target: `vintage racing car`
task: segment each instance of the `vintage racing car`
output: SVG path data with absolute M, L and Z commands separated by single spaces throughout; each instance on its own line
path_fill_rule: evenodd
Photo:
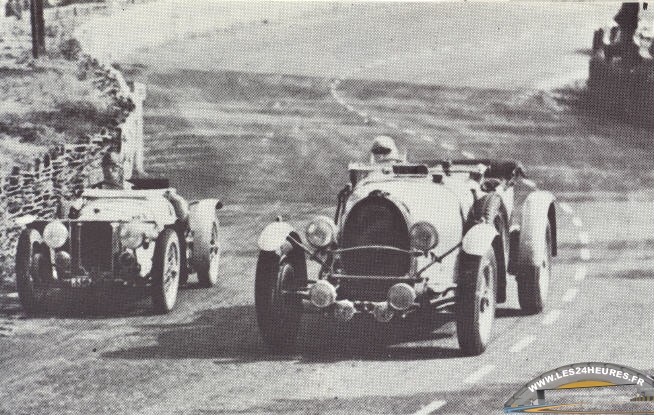
M 118 190 L 86 189 L 61 219 L 46 221 L 28 217 L 21 219 L 24 228 L 19 238 L 16 256 L 16 278 L 19 300 L 27 313 L 39 312 L 49 288 L 61 287 L 76 288 L 112 284 L 150 287 L 153 308 L 156 313 L 166 313 L 174 308 L 179 285 L 184 283 L 190 273 L 195 272 L 201 286 L 211 286 L 217 282 L 220 257 L 219 226 L 217 211 L 223 205 L 216 199 L 208 199 L 187 203 L 176 194 L 175 189 L 168 187 L 167 183 L 161 188 Z M 174 199 L 183 203 L 170 203 Z
M 557 253 L 555 198 L 550 192 L 536 190 L 529 192 L 519 209 L 514 207 L 514 186 L 524 175 L 521 165 L 510 161 L 476 160 L 444 161 L 378 166 L 358 163 L 350 165 L 351 183 L 340 192 L 334 220 L 321 215 L 308 222 L 303 238 L 291 225 L 279 219 L 265 227 L 258 240 L 260 251 L 256 273 L 255 300 L 258 325 L 264 341 L 275 351 L 286 351 L 293 347 L 303 311 L 318 310 L 344 323 L 358 313 L 370 314 L 381 323 L 416 312 L 425 312 L 424 316 L 452 313 L 456 322 L 458 342 L 463 353 L 473 356 L 482 353 L 488 345 L 495 316 L 496 303 L 506 302 L 508 274 L 516 275 L 519 304 L 525 313 L 539 313 L 547 300 L 552 258 Z M 321 265 L 316 277 L 307 275 L 307 257 Z

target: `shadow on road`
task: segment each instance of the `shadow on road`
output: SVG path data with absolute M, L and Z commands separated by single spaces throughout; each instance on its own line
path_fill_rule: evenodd
M 152 315 L 152 305 L 148 288 L 120 287 L 109 288 L 95 289 L 86 288 L 80 289 L 53 289 L 47 295 L 44 301 L 40 312 L 29 317 L 87 318 L 96 319 L 108 319 L 121 317 L 142 316 Z M 19 298 L 15 295 L 0 297 L 0 317 L 20 316 L 25 314 L 20 304 Z M 198 284 L 188 284 L 179 290 L 195 290 L 200 288 Z
M 458 348 L 432 346 L 431 341 L 452 337 L 452 333 L 435 333 L 412 322 L 400 322 L 405 324 L 383 326 L 365 321 L 353 321 L 347 324 L 337 324 L 319 315 L 305 315 L 297 339 L 296 351 L 292 354 L 274 354 L 267 349 L 259 335 L 254 306 L 249 305 L 200 311 L 193 322 L 178 324 L 140 326 L 141 332 L 135 335 L 151 336 L 156 333 L 157 344 L 130 348 L 104 353 L 102 357 L 119 359 L 186 358 L 218 359 L 217 364 L 227 363 L 278 360 L 298 360 L 302 363 L 329 362 L 353 359 L 362 360 L 409 360 L 457 358 L 462 356 Z

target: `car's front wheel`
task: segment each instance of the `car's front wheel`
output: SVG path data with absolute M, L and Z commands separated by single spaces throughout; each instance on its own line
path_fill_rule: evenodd
M 16 255 L 16 284 L 20 303 L 27 314 L 35 314 L 41 311 L 44 300 L 48 292 L 48 284 L 52 274 L 49 256 L 49 250 L 43 247 L 39 233 L 33 229 L 24 229 L 19 238 Z
M 482 256 L 475 256 L 464 254 L 461 260 L 461 272 L 457 286 L 456 295 L 456 319 L 457 335 L 460 348 L 465 355 L 479 355 L 485 350 L 490 341 L 495 316 L 496 304 L 497 276 L 498 272 L 496 256 L 492 248 Z
M 166 313 L 172 310 L 176 302 L 179 286 L 179 282 L 181 267 L 181 255 L 179 239 L 177 233 L 172 229 L 165 229 L 160 235 L 156 242 L 151 273 L 152 281 L 152 301 L 154 312 L 160 314 Z
M 272 351 L 280 353 L 291 352 L 294 347 L 302 312 L 301 298 L 288 292 L 296 286 L 295 267 L 288 257 L 281 259 L 278 255 L 272 252 L 262 251 L 259 256 L 255 284 L 255 304 L 257 321 L 263 340 Z

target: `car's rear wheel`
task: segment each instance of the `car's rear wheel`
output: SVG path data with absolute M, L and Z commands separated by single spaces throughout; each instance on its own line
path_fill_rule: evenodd
M 259 256 L 255 284 L 255 304 L 258 326 L 264 341 L 271 350 L 278 353 L 287 353 L 293 351 L 302 313 L 301 297 L 288 292 L 297 286 L 295 267 L 288 257 L 282 259 L 274 253 L 262 251 Z
M 523 311 L 528 314 L 537 314 L 543 310 L 548 296 L 552 262 L 552 230 L 551 225 L 548 220 L 544 236 L 545 242 L 543 246 L 545 250 L 542 254 L 542 259 L 536 266 L 530 258 L 525 259 L 523 264 L 519 266 L 518 287 L 518 297 L 520 306 Z
M 495 316 L 496 302 L 497 278 L 498 273 L 496 255 L 492 248 L 482 256 L 475 256 L 464 254 L 461 260 L 461 272 L 457 286 L 456 295 L 456 317 L 457 337 L 462 352 L 466 355 L 479 355 L 485 350 L 490 341 Z
M 151 274 L 152 280 L 152 294 L 151 292 L 154 313 L 162 314 L 171 311 L 174 307 L 176 302 L 179 286 L 179 281 L 181 266 L 181 255 L 179 239 L 177 233 L 172 229 L 165 229 L 160 235 L 156 243 Z
M 497 282 L 496 299 L 498 303 L 502 303 L 506 301 L 506 275 L 510 252 L 510 239 L 507 214 L 501 197 L 494 193 L 477 200 L 474 206 L 475 216 L 478 221 L 482 221 L 495 227 L 499 236 L 493 242 L 493 248 L 496 252 L 497 268 L 498 269 Z
M 24 229 L 19 238 L 16 255 L 16 283 L 19 300 L 24 310 L 27 314 L 34 314 L 39 313 L 42 309 L 44 301 L 48 293 L 49 280 L 51 279 L 52 273 L 49 256 L 49 250 L 42 243 L 40 235 L 35 229 Z
M 216 217 L 216 200 L 203 200 L 191 207 L 190 222 L 190 226 L 193 233 L 193 241 L 192 264 L 197 274 L 198 281 L 201 287 L 210 287 L 215 285 L 218 281 L 219 265 L 221 256 L 220 229 L 219 221 Z

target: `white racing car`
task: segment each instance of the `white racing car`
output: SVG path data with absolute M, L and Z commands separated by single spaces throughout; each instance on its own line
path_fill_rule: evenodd
M 150 287 L 154 311 L 162 314 L 172 310 L 175 304 L 180 283 L 184 283 L 190 273 L 196 272 L 201 286 L 211 286 L 217 282 L 220 251 L 218 210 L 223 206 L 217 199 L 206 199 L 187 204 L 165 183 L 155 180 L 157 188 L 140 190 L 113 190 L 87 189 L 62 219 L 47 221 L 26 217 L 21 222 L 25 227 L 20 235 L 16 257 L 16 276 L 19 299 L 26 312 L 33 313 L 40 311 L 49 289 L 57 287 L 77 288 L 111 284 Z M 172 200 L 182 201 L 176 204 Z
M 287 351 L 293 348 L 302 312 L 318 310 L 344 322 L 359 314 L 368 314 L 381 323 L 416 312 L 452 314 L 456 322 L 458 342 L 464 354 L 473 355 L 481 354 L 489 343 L 497 304 L 506 301 L 508 274 L 516 275 L 520 307 L 527 313 L 539 313 L 547 300 L 552 257 L 557 255 L 555 197 L 547 191 L 532 191 L 519 208 L 514 206 L 514 185 L 524 174 L 518 163 L 487 160 L 461 160 L 379 166 L 356 164 L 350 166 L 351 183 L 340 193 L 334 220 L 320 215 L 309 222 L 302 237 L 291 225 L 279 220 L 268 225 L 257 240 L 260 250 L 256 273 L 255 303 L 259 328 L 265 342 L 275 351 Z M 307 275 L 307 258 L 320 263 L 320 272 L 314 276 Z

